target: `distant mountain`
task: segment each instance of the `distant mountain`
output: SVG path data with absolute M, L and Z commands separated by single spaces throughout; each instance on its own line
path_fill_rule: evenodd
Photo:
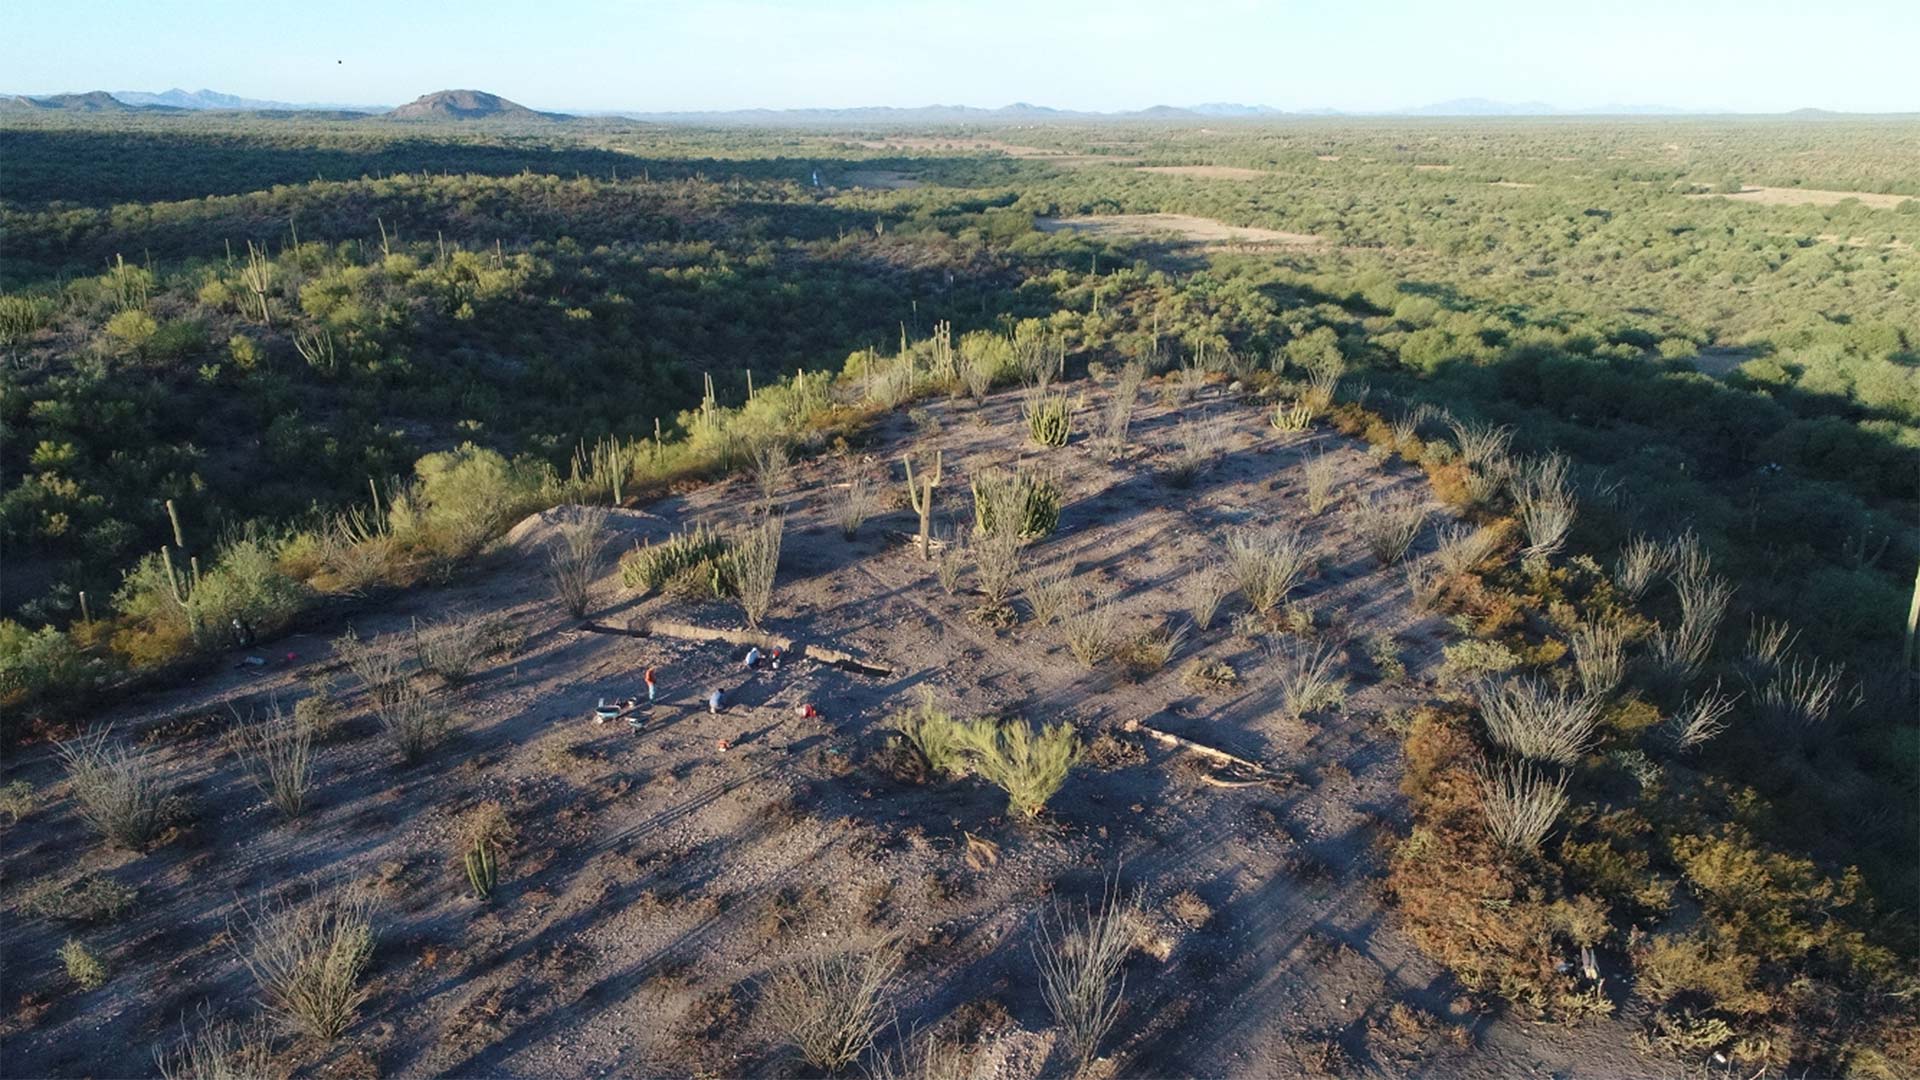
M 1517 104 L 1507 103 L 1477 97 L 1470 97 L 1451 100 L 1399 110 L 1398 115 L 1417 116 L 1507 116 L 1552 115 L 1560 111 L 1553 106 L 1537 102 Z
M 1284 115 L 1282 110 L 1267 105 L 1247 105 L 1235 103 L 1205 103 L 1188 107 L 1185 111 L 1202 116 L 1225 118 L 1272 117 Z
M 389 106 L 348 105 L 333 103 L 293 103 L 273 100 L 253 99 L 206 89 L 195 91 L 174 88 L 158 93 L 139 91 L 115 91 L 113 96 L 130 105 L 159 105 L 191 110 L 312 111 L 373 113 L 387 111 Z
M 0 98 L 0 109 L 17 112 L 30 111 L 51 111 L 100 113 L 177 112 L 181 110 L 159 106 L 131 105 L 117 99 L 106 91 L 94 91 L 83 93 L 67 93 L 36 97 L 22 95 Z
M 387 118 L 399 120 L 417 120 L 440 119 L 463 120 L 499 119 L 506 120 L 562 120 L 571 118 L 563 114 L 538 112 L 493 94 L 474 90 L 444 90 L 428 94 L 384 114 Z

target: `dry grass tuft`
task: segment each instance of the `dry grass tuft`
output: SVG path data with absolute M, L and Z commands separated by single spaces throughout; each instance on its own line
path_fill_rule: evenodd
M 188 1031 L 183 1019 L 181 1036 L 172 1048 L 156 1048 L 154 1060 L 163 1080 L 256 1080 L 277 1075 L 274 1065 L 271 1035 L 265 1025 L 257 1022 L 243 1025 L 227 1021 L 217 1021 L 203 1011 L 198 1031 Z
M 1479 764 L 1474 773 L 1488 830 L 1497 842 L 1511 849 L 1526 852 L 1536 851 L 1566 805 L 1566 777 L 1551 780 L 1530 764 L 1509 762 L 1498 766 Z
M 1359 501 L 1349 513 L 1351 523 L 1376 559 L 1384 565 L 1391 565 L 1403 557 L 1427 519 L 1428 511 L 1419 496 L 1410 491 Z
M 888 1022 L 890 1011 L 881 994 L 899 966 L 899 952 L 889 943 L 877 948 L 828 956 L 809 956 L 792 964 L 769 979 L 762 990 L 761 1009 L 775 1030 L 814 1068 L 832 1071 L 844 1069 L 872 1047 L 875 1038 Z
M 1235 589 L 1234 578 L 1227 568 L 1216 562 L 1210 562 L 1186 575 L 1181 582 L 1182 600 L 1195 625 L 1203 631 L 1210 629 L 1218 615 L 1222 605 Z
M 1310 515 L 1318 516 L 1331 506 L 1334 500 L 1333 489 L 1337 473 L 1337 465 L 1331 457 L 1324 453 L 1318 453 L 1307 459 L 1302 468 L 1305 485 L 1305 501 Z
M 1138 901 L 1123 901 L 1111 893 L 1098 906 L 1072 911 L 1057 905 L 1049 918 L 1042 918 L 1033 952 L 1040 971 L 1040 991 L 1062 1033 L 1063 1044 L 1079 1071 L 1084 1072 L 1116 1020 L 1126 990 L 1121 972 L 1143 914 Z
M 560 525 L 554 542 L 547 552 L 547 574 L 564 609 L 575 619 L 584 619 L 591 608 L 592 587 L 602 568 L 602 558 L 606 542 L 607 510 L 599 507 L 575 507 Z
M 1316 645 L 1285 643 L 1270 648 L 1268 654 L 1280 692 L 1283 712 L 1297 722 L 1313 711 L 1338 705 L 1345 701 L 1347 680 L 1340 669 L 1340 648 L 1332 642 L 1323 642 Z
M 1574 765 L 1592 742 L 1602 700 L 1584 693 L 1552 689 L 1542 681 L 1529 678 L 1516 678 L 1501 682 L 1486 682 L 1479 687 L 1480 713 L 1494 743 L 1524 757 L 1560 765 Z
M 1255 611 L 1265 614 L 1281 604 L 1314 565 L 1315 559 L 1310 545 L 1301 531 L 1271 527 L 1236 529 L 1228 534 L 1225 545 L 1226 568 L 1235 585 Z
M 759 524 L 744 527 L 736 533 L 727 556 L 730 576 L 745 618 L 750 626 L 757 629 L 772 607 L 784 525 L 783 518 L 771 515 Z
M 1044 625 L 1066 614 L 1077 596 L 1077 588 L 1071 579 L 1071 565 L 1061 562 L 1029 571 L 1025 576 L 1022 592 L 1037 622 Z
M 159 778 L 152 755 L 110 740 L 110 724 L 57 747 L 82 818 L 112 844 L 140 851 L 159 836 L 179 807 L 179 801 Z
M 228 731 L 228 744 L 240 761 L 250 780 L 287 819 L 292 820 L 303 815 L 314 781 L 313 745 L 314 731 L 311 721 L 299 715 L 284 713 L 277 701 L 272 703 L 264 717 L 243 722 Z
M 241 959 L 255 979 L 265 1009 L 293 1029 L 325 1042 L 336 1038 L 348 1028 L 371 993 L 360 981 L 374 949 L 373 904 L 367 894 L 354 892 L 315 898 L 299 906 L 277 906 L 249 915 L 246 925 L 231 932 Z
M 1118 613 L 1108 599 L 1088 599 L 1078 610 L 1064 616 L 1060 620 L 1061 631 L 1075 657 L 1088 667 L 1093 667 L 1113 654 L 1117 641 Z

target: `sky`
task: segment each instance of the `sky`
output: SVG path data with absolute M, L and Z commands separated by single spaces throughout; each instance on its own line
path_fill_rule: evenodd
M 1374 112 L 1466 97 L 1580 107 L 1647 104 L 1759 112 L 1811 107 L 1863 111 L 1920 111 L 1920 0 L 1610 0 L 1602 5 L 1528 0 L 949 0 L 591 0 L 587 2 L 351 0 L 285 4 L 247 0 L 100 0 L 66 3 L 8 0 L 0 6 L 0 92 L 209 89 L 260 99 L 343 104 L 398 104 L 438 88 L 484 89 L 538 109 L 643 111 L 948 104 L 994 107 L 1017 101 L 1098 112 L 1215 101 Z

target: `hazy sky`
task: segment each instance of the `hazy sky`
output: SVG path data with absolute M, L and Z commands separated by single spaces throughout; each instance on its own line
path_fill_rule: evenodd
M 1059 107 L 1108 110 L 1227 101 L 1301 108 L 1386 109 L 1470 96 L 1578 107 L 1628 103 L 1770 112 L 1803 107 L 1920 111 L 1920 0 L 1615 0 L 1593 5 L 1551 0 L 1159 0 L 997 0 L 924 3 L 917 0 L 593 0 L 570 3 L 410 0 L 162 0 L 6 0 L 0 7 L 0 91 L 213 89 L 261 99 L 393 105 L 442 87 L 485 89 L 536 108 L 665 110 L 940 103 L 996 106 L 1019 100 Z

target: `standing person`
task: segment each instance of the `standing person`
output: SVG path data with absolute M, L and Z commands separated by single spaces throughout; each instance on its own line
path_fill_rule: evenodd
M 772 648 L 770 659 L 770 666 L 773 671 L 777 671 L 781 668 L 782 654 L 782 650 L 777 646 Z
M 716 687 L 710 693 L 708 700 L 709 710 L 710 714 L 718 714 L 722 706 L 722 691 Z
M 761 655 L 758 646 L 752 646 L 747 652 L 745 658 L 745 667 L 749 669 L 753 669 L 757 667 Z
M 656 688 L 655 669 L 651 667 L 645 670 L 644 681 L 646 687 L 647 699 L 650 704 L 654 702 L 656 698 Z

